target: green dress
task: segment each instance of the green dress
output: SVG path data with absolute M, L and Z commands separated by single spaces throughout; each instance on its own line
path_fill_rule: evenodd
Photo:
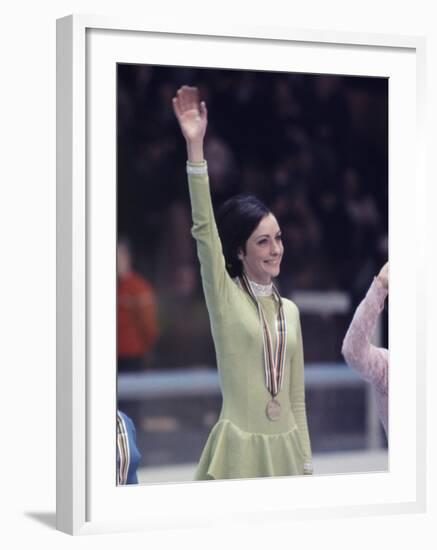
M 261 323 L 257 309 L 250 297 L 227 273 L 213 213 L 206 164 L 187 164 L 198 173 L 188 175 L 193 221 L 192 234 L 196 240 L 202 280 L 215 348 L 223 401 L 220 416 L 210 433 L 200 459 L 195 476 L 196 480 L 264 477 L 297 475 L 312 472 L 310 442 L 307 425 L 305 403 L 303 353 L 299 313 L 295 303 L 282 298 L 287 328 L 286 357 L 282 388 L 276 398 L 281 406 L 280 420 L 272 421 L 266 416 L 266 407 L 271 395 L 266 386 L 263 359 L 263 340 Z M 276 296 L 259 297 L 273 337 L 277 309 Z

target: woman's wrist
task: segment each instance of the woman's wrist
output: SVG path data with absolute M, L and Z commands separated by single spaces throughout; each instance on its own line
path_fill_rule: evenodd
M 204 161 L 203 140 L 199 141 L 187 141 L 187 151 L 188 161 L 194 163 L 200 163 Z

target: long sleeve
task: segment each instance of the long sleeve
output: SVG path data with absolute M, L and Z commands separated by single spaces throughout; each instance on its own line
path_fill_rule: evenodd
M 355 369 L 363 379 L 371 383 L 378 391 L 386 393 L 388 386 L 388 357 L 386 349 L 376 347 L 370 343 L 370 339 L 374 330 L 379 315 L 384 306 L 384 302 L 387 295 L 387 291 L 375 277 L 365 297 L 358 307 L 355 313 L 350 326 L 345 336 L 342 348 L 342 352 L 348 365 Z
M 312 454 L 307 422 L 305 399 L 304 372 L 304 365 L 303 348 L 300 319 L 298 314 L 297 319 L 297 326 L 296 349 L 291 360 L 290 393 L 291 408 L 297 424 L 304 455 L 304 473 L 311 474 L 313 469 L 312 464 Z
M 226 270 L 225 262 L 213 212 L 206 161 L 202 163 L 187 163 L 188 179 L 193 221 L 192 234 L 196 241 L 198 257 L 200 262 L 202 282 L 209 314 L 212 318 L 222 315 L 229 297 L 233 283 Z

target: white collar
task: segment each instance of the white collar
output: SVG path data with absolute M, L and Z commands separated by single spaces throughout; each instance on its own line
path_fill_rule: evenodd
M 273 285 L 272 283 L 266 284 L 268 285 L 257 283 L 248 279 L 252 289 L 256 297 L 261 297 L 268 296 L 272 295 L 273 291 Z
M 247 278 L 247 280 L 248 280 L 252 290 L 256 297 L 260 297 L 271 296 L 273 293 L 273 284 L 272 282 L 266 285 L 254 282 Z M 235 277 L 233 280 L 240 286 L 241 286 L 240 282 L 239 277 Z

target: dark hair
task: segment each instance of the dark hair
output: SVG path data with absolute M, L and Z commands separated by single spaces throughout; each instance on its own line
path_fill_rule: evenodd
M 238 195 L 229 199 L 221 205 L 216 214 L 216 219 L 218 231 L 221 242 L 227 270 L 231 277 L 241 276 L 243 267 L 241 261 L 238 257 L 238 253 L 240 249 L 246 252 L 246 243 L 250 236 L 264 217 L 271 212 L 262 202 L 252 195 Z

